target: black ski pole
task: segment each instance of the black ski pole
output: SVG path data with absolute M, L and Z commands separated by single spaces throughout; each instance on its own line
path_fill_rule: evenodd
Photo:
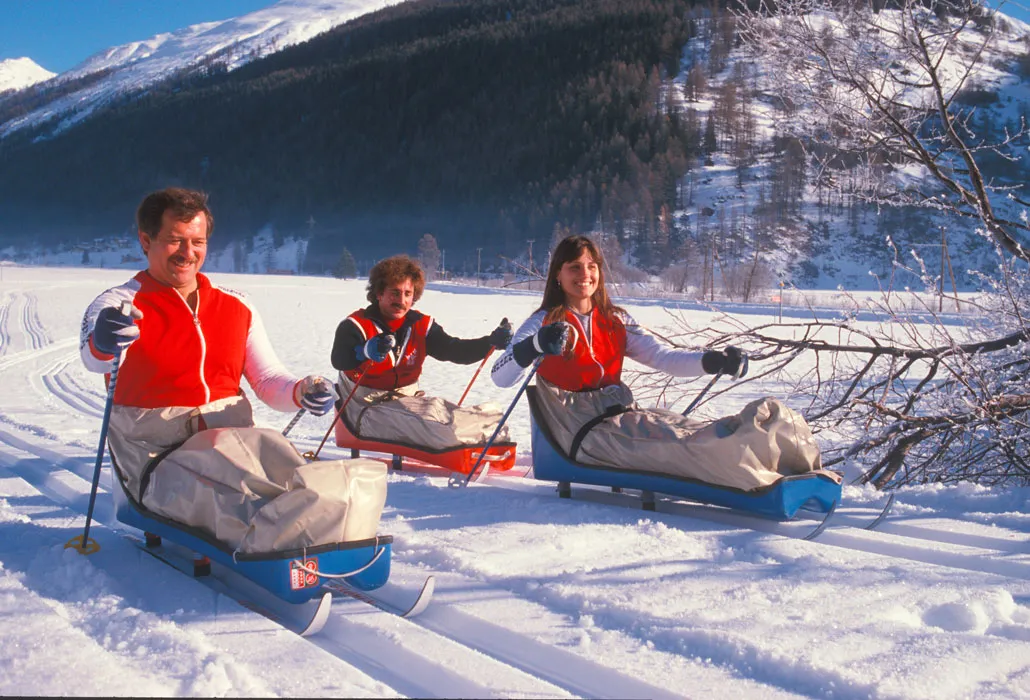
M 687 416 L 696 406 L 722 375 L 723 374 L 720 370 L 702 390 L 686 409 L 682 413 L 683 416 Z
M 498 424 L 493 434 L 480 453 L 478 458 L 470 472 L 462 478 L 460 474 L 452 474 L 448 481 L 448 486 L 456 488 L 465 488 L 475 476 L 489 449 L 493 444 L 499 434 L 502 427 L 517 404 L 521 396 L 536 373 L 542 357 L 536 360 L 531 370 L 505 413 Z
M 71 539 L 65 544 L 65 548 L 74 548 L 81 554 L 92 554 L 100 549 L 99 544 L 88 538 L 96 498 L 112 408 L 117 379 L 122 353 L 115 356 L 110 377 L 99 441 L 84 531 L 82 535 Z
M 300 408 L 292 419 L 282 432 L 282 436 L 287 436 L 292 429 L 299 421 L 306 412 L 306 408 Z

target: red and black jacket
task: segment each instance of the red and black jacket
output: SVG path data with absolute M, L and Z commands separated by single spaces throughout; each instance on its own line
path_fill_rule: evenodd
M 394 320 L 385 319 L 374 304 L 353 313 L 340 323 L 337 329 L 331 356 L 332 365 L 352 380 L 370 388 L 389 390 L 411 385 L 418 382 L 426 356 L 431 356 L 438 360 L 461 364 L 471 364 L 483 359 L 491 348 L 489 336 L 475 339 L 461 339 L 450 336 L 429 316 L 412 309 L 402 319 Z M 384 332 L 395 333 L 396 346 L 383 362 L 359 361 L 355 350 L 373 337 Z

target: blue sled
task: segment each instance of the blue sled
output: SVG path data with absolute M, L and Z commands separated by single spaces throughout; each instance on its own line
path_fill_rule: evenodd
M 531 414 L 533 475 L 537 480 L 555 481 L 566 484 L 578 483 L 663 493 L 702 503 L 721 506 L 778 520 L 791 520 L 800 508 L 826 513 L 831 513 L 841 499 L 842 486 L 833 479 L 823 474 L 787 475 L 767 487 L 746 491 L 707 483 L 689 478 L 655 474 L 634 470 L 582 464 L 569 459 L 541 419 L 537 404 L 536 387 L 528 387 L 527 394 Z M 563 495 L 569 493 L 566 486 Z
M 303 603 L 324 593 L 325 576 L 318 576 L 316 572 L 332 575 L 334 581 L 341 574 L 352 574 L 342 578 L 347 584 L 362 590 L 373 590 L 387 583 L 390 573 L 392 536 L 379 536 L 375 538 L 271 553 L 234 555 L 231 548 L 202 531 L 148 511 L 128 496 L 116 472 L 112 477 L 118 482 L 113 489 L 117 521 L 176 543 L 231 569 L 289 603 Z

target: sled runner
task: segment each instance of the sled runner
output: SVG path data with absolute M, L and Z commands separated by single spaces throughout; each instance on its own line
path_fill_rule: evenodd
M 386 584 L 390 574 L 392 536 L 388 536 L 268 553 L 234 553 L 233 549 L 199 529 L 177 522 L 148 510 L 130 497 L 117 473 L 119 468 L 113 463 L 115 473 L 112 479 L 117 482 L 112 490 L 118 522 L 145 531 L 148 544 L 159 545 L 162 537 L 190 549 L 201 557 L 194 562 L 194 575 L 201 576 L 209 573 L 209 559 L 224 565 L 289 603 L 302 603 L 326 593 L 322 585 L 337 578 L 359 590 L 373 590 Z
M 571 497 L 571 484 L 576 483 L 643 491 L 645 509 L 654 510 L 654 493 L 662 493 L 703 503 L 735 509 L 779 520 L 791 520 L 802 508 L 831 515 L 841 498 L 841 485 L 827 475 L 815 473 L 784 476 L 768 486 L 746 491 L 703 482 L 695 479 L 612 467 L 589 465 L 573 460 L 563 451 L 543 420 L 538 402 L 537 387 L 527 387 L 531 418 L 531 445 L 535 479 L 558 482 L 559 497 Z
M 425 465 L 441 468 L 450 472 L 468 475 L 487 443 L 472 445 L 461 445 L 446 449 L 437 450 L 425 449 L 398 441 L 370 440 L 356 437 L 348 426 L 346 416 L 341 414 L 335 425 L 335 440 L 337 446 L 351 449 L 351 456 L 355 458 L 359 456 L 361 451 L 376 452 L 393 455 L 390 469 L 403 470 L 404 466 L 403 459 L 408 458 Z M 506 472 L 514 467 L 516 452 L 516 442 L 502 442 L 489 445 L 483 458 L 483 463 L 493 472 Z

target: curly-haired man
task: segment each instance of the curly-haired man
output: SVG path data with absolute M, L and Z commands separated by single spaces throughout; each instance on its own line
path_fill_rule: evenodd
M 425 287 L 425 276 L 418 262 L 405 255 L 397 255 L 378 262 L 371 270 L 367 287 L 368 306 L 349 315 L 337 327 L 331 358 L 332 366 L 340 371 L 340 386 L 346 396 L 357 383 L 362 389 L 353 408 L 346 413 L 351 432 L 370 438 L 395 439 L 398 425 L 392 421 L 400 417 L 380 415 L 388 424 L 379 425 L 377 417 L 362 409 L 381 404 L 387 399 L 415 398 L 422 401 L 401 401 L 390 406 L 391 412 L 405 408 L 406 413 L 426 415 L 440 410 L 452 415 L 457 406 L 441 399 L 427 399 L 418 389 L 418 382 L 426 356 L 458 364 L 471 364 L 484 359 L 492 348 L 504 349 L 511 340 L 511 329 L 506 319 L 489 335 L 473 339 L 451 337 L 433 318 L 412 308 L 420 299 Z M 455 444 L 482 442 L 480 425 L 465 435 L 459 426 L 456 434 L 427 435 L 417 439 L 425 447 L 441 448 Z M 438 413 L 433 422 L 440 422 Z

